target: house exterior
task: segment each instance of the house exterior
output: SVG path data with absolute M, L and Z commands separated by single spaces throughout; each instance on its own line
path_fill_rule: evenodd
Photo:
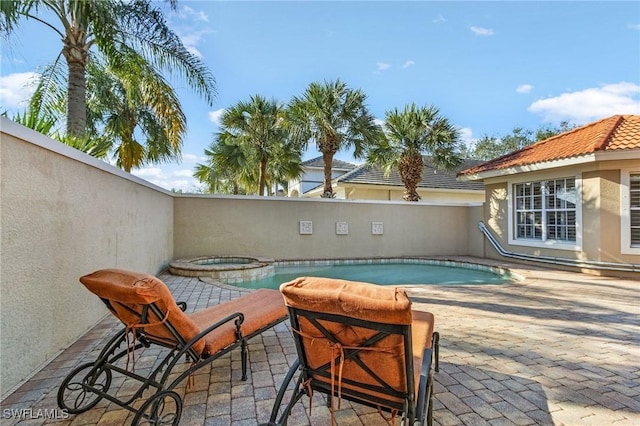
M 640 272 L 640 115 L 616 115 L 572 130 L 463 171 L 457 176 L 460 180 L 468 182 L 484 181 L 486 193 L 484 220 L 486 227 L 505 251 L 543 258 L 569 259 L 595 270 L 615 269 L 616 264 Z M 499 253 L 486 251 L 488 257 L 500 258 Z M 600 269 L 604 262 L 614 264 Z
M 352 169 L 343 173 L 334 173 L 333 188 L 337 199 L 362 200 L 402 200 L 405 189 L 398 172 L 394 171 L 386 178 L 381 168 L 374 166 L 363 164 L 358 166 L 353 165 Z M 479 203 L 484 202 L 484 186 L 482 182 L 461 181 L 455 178 L 458 171 L 481 164 L 481 162 L 473 160 L 466 160 L 463 165 L 452 171 L 445 171 L 435 167 L 429 157 L 425 157 L 421 181 L 418 187 L 418 192 L 424 202 L 453 203 Z M 320 181 L 315 186 L 300 194 L 300 196 L 314 198 L 320 197 L 323 191 L 322 178 L 322 157 L 313 160 L 315 166 L 320 168 Z M 304 181 L 309 182 L 310 178 L 305 174 Z
M 288 187 L 288 197 L 305 197 L 308 192 L 316 188 L 322 193 L 324 178 L 324 162 L 321 156 L 302 162 L 304 172 L 302 178 L 290 181 Z M 343 161 L 337 159 L 333 159 L 332 164 L 332 180 L 356 168 L 356 165 Z

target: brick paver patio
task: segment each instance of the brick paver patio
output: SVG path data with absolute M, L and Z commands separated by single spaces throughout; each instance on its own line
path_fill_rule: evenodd
M 426 286 L 410 290 L 415 307 L 433 312 L 436 318 L 436 328 L 441 334 L 440 372 L 435 373 L 434 425 L 640 425 L 640 281 L 610 278 L 510 265 L 527 277 L 525 282 L 505 285 L 443 286 Z M 185 398 L 181 425 L 254 425 L 266 422 L 279 384 L 296 355 L 288 324 L 283 323 L 250 341 L 250 375 L 246 382 L 240 381 L 240 362 L 238 350 L 200 370 L 188 391 L 183 385 L 178 392 Z M 61 425 L 118 425 L 130 423 L 133 415 L 113 404 L 103 401 L 86 413 L 67 417 L 57 408 L 56 395 L 59 384 L 70 370 L 83 362 L 92 361 L 118 324 L 108 316 L 2 402 L 2 425 L 37 425 L 53 423 Z M 240 296 L 241 291 L 232 287 L 204 283 L 195 278 L 161 275 L 178 300 L 187 301 L 190 311 Z M 386 425 L 377 411 L 344 401 L 335 418 L 339 425 Z M 315 396 L 310 415 L 308 401 L 298 405 L 288 424 L 295 425 L 330 425 L 330 415 L 322 396 Z M 137 360 L 136 369 L 153 364 L 157 352 L 148 349 Z M 113 379 L 120 396 L 133 391 L 123 379 Z

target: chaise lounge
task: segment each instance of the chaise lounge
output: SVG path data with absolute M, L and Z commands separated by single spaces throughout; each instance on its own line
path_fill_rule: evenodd
M 118 269 L 103 269 L 80 278 L 81 283 L 90 291 L 100 297 L 107 307 L 125 326 L 112 337 L 95 360 L 81 365 L 69 373 L 58 390 L 58 405 L 72 415 L 91 409 L 104 398 L 135 413 L 132 424 L 158 424 L 179 425 L 182 409 L 182 399 L 174 390 L 178 384 L 198 370 L 237 347 L 241 348 L 242 381 L 247 379 L 247 341 L 286 319 L 287 311 L 281 295 L 275 290 L 261 289 L 227 302 L 187 314 L 185 302 L 176 303 L 168 287 L 159 279 L 151 275 Z M 154 345 L 169 349 L 161 351 L 167 354 L 155 363 L 147 376 L 135 372 L 136 351 Z M 108 391 L 115 373 L 140 382 L 139 388 L 131 396 L 120 397 Z M 185 369 L 174 369 L 183 355 L 192 363 Z
M 404 425 L 431 424 L 432 365 L 435 357 L 435 370 L 438 371 L 439 333 L 434 331 L 434 317 L 431 313 L 413 310 L 409 299 L 402 289 L 352 281 L 310 277 L 303 277 L 281 285 L 280 290 L 284 297 L 298 354 L 298 360 L 289 371 L 278 393 L 270 418 L 270 425 L 285 425 L 293 407 L 305 395 L 311 398 L 316 391 L 328 396 L 332 423 L 335 424 L 334 409 L 339 409 L 341 398 L 377 408 L 381 415 L 386 412 L 388 420 L 402 419 Z M 283 405 L 284 397 L 291 392 L 290 400 Z

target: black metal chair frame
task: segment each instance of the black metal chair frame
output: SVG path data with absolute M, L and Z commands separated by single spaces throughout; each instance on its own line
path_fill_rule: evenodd
M 68 374 L 59 388 L 57 397 L 58 405 L 71 414 L 82 413 L 92 408 L 103 398 L 108 400 L 134 413 L 133 426 L 142 423 L 178 425 L 182 410 L 182 399 L 174 390 L 185 378 L 236 348 L 241 346 L 242 381 L 246 380 L 248 359 L 247 341 L 268 329 L 285 320 L 286 316 L 262 327 L 254 333 L 243 336 L 240 329 L 245 317 L 240 311 L 230 315 L 212 324 L 187 342 L 168 319 L 162 323 L 176 341 L 174 343 L 144 333 L 144 325 L 149 323 L 149 311 L 159 318 L 165 318 L 166 314 L 154 303 L 142 305 L 142 315 L 122 304 L 101 298 L 111 312 L 116 313 L 111 303 L 117 303 L 140 318 L 139 327 L 122 329 L 110 339 L 95 361 L 80 365 Z M 128 362 L 131 355 L 135 356 L 135 351 L 143 347 L 148 348 L 153 344 L 169 349 L 167 354 L 146 377 L 114 364 L 126 357 Z M 217 328 L 232 321 L 235 325 L 236 342 L 215 353 L 201 356 L 192 348 L 198 341 Z M 112 378 L 112 371 L 140 382 L 140 386 L 134 394 L 125 400 L 108 393 Z M 174 379 L 170 380 L 171 373 L 183 354 L 192 365 Z M 156 389 L 139 408 L 134 408 L 133 404 L 147 389 Z M 168 406 L 168 399 L 173 399 L 175 406 L 175 413 L 166 413 L 162 411 Z M 181 311 L 186 311 L 186 302 L 178 302 Z
M 294 363 L 287 374 L 278 392 L 268 425 L 285 425 L 294 405 L 305 395 L 311 398 L 315 390 L 332 398 L 336 396 L 351 401 L 377 408 L 382 411 L 390 412 L 397 410 L 404 420 L 404 425 L 432 424 L 432 367 L 435 358 L 435 371 L 439 371 L 439 332 L 433 332 L 431 348 L 425 348 L 420 373 L 420 381 L 417 395 L 415 395 L 414 370 L 412 348 L 411 326 L 379 323 L 333 314 L 314 312 L 288 306 L 289 317 L 299 358 Z M 313 370 L 307 363 L 307 350 L 302 340 L 299 317 L 305 317 L 327 339 L 334 344 L 339 343 L 335 336 L 322 325 L 319 320 L 366 328 L 378 332 L 356 348 L 343 348 L 343 358 L 352 360 L 379 384 L 375 386 L 343 378 L 342 382 L 353 386 L 402 399 L 402 405 L 388 399 L 380 398 L 346 387 L 342 387 L 340 396 L 332 385 L 323 381 L 315 380 L 313 376 L 320 376 L 331 380 L 331 365 L 340 365 L 341 355 Z M 405 350 L 404 359 L 407 381 L 406 388 L 409 392 L 399 392 L 374 373 L 359 357 L 360 353 L 390 335 L 402 335 Z M 285 394 L 289 389 L 290 384 L 299 371 L 291 398 L 278 418 Z

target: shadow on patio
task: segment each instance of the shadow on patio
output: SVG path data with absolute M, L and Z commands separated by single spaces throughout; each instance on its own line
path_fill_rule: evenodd
M 434 423 L 438 425 L 470 424 L 565 425 L 600 424 L 630 425 L 640 423 L 640 369 L 637 362 L 640 333 L 637 281 L 602 278 L 573 273 L 531 270 L 525 283 L 481 286 L 431 286 L 409 291 L 417 308 L 433 312 L 436 317 L 436 328 L 441 334 L 440 372 L 435 373 Z M 238 350 L 198 372 L 193 386 L 186 390 L 186 383 L 178 389 L 185 403 L 181 425 L 257 425 L 267 420 L 279 385 L 296 355 L 289 327 L 284 322 L 250 341 L 250 373 L 247 382 L 240 381 L 240 359 Z M 120 425 L 131 421 L 132 414 L 103 400 L 89 412 L 68 417 L 57 408 L 56 395 L 59 384 L 70 370 L 81 363 L 92 360 L 119 325 L 114 318 L 107 317 L 11 395 L 2 402 L 3 424 L 55 424 Z M 229 286 L 207 285 L 193 278 L 161 275 L 177 299 L 187 301 L 189 311 L 240 296 L 242 291 Z M 322 397 L 315 396 L 310 414 L 308 400 L 296 407 L 289 424 L 330 425 L 330 415 Z M 339 425 L 386 425 L 375 410 L 346 402 L 335 416 Z M 149 368 L 158 357 L 152 349 L 138 356 L 136 368 Z M 131 391 L 126 382 L 113 378 L 122 395 Z M 48 418 L 42 412 L 57 415 L 57 419 Z

